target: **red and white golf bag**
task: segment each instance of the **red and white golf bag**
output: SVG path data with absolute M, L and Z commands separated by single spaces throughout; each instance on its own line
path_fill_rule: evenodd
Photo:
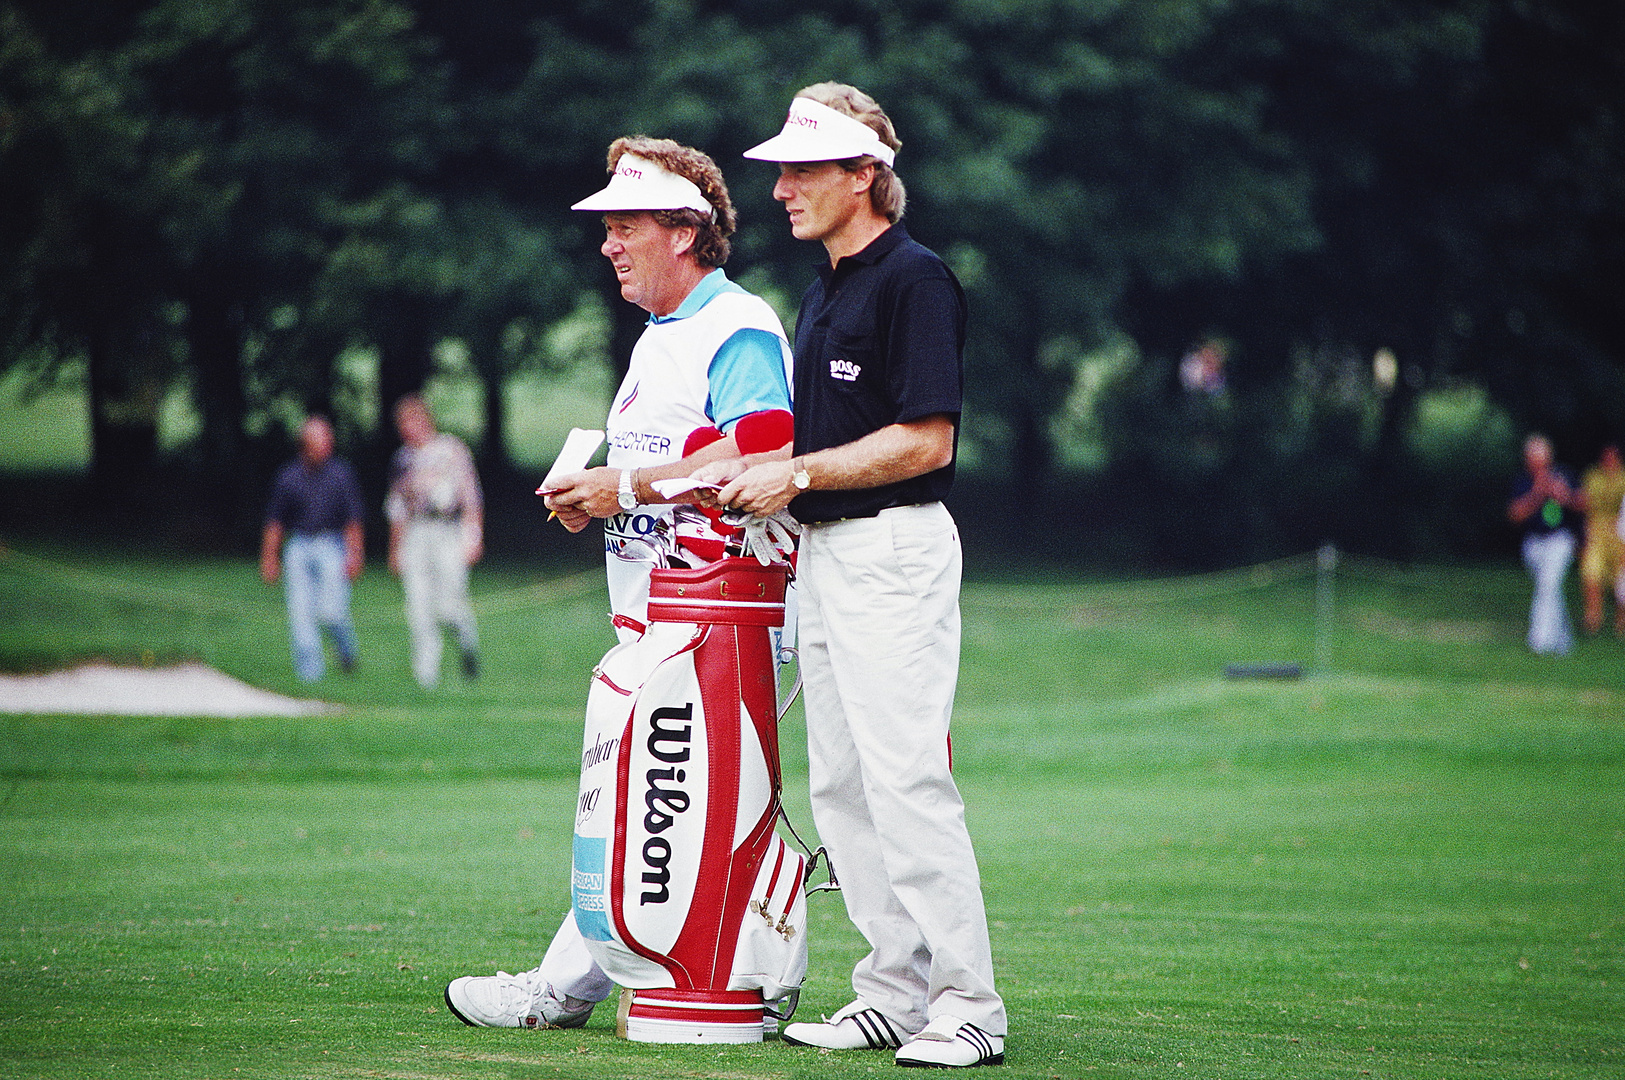
M 751 1042 L 763 1037 L 764 1003 L 793 1002 L 806 971 L 805 859 L 773 831 L 781 802 L 773 628 L 783 625 L 787 567 L 750 558 L 728 558 L 695 570 L 653 569 L 646 633 L 612 649 L 596 668 L 588 700 L 582 774 L 573 845 L 572 900 L 575 920 L 595 961 L 616 983 L 634 990 L 626 1025 L 629 1039 L 651 1042 Z

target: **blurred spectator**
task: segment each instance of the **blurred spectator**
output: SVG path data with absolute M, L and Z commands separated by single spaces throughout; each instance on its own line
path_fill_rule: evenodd
M 345 460 L 333 456 L 333 431 L 327 419 L 313 414 L 301 427 L 299 457 L 285 465 L 276 477 L 263 529 L 260 560 L 262 578 L 271 585 L 286 571 L 286 597 L 294 668 L 301 681 L 314 681 L 323 675 L 324 659 L 321 632 L 324 627 L 333 638 L 339 663 L 346 674 L 354 669 L 358 649 L 350 616 L 350 582 L 360 575 L 363 564 L 362 499 L 353 469 Z
M 1543 435 L 1530 434 L 1523 447 L 1525 472 L 1514 485 L 1514 496 L 1508 506 L 1509 520 L 1523 528 L 1522 558 L 1535 583 L 1527 638 L 1530 649 L 1539 655 L 1565 655 L 1572 649 L 1572 635 L 1563 594 L 1563 583 L 1575 552 L 1574 520 L 1584 503 L 1567 471 L 1553 462 L 1552 445 Z
M 1622 504 L 1625 500 L 1625 470 L 1618 445 L 1609 445 L 1603 449 L 1598 462 L 1583 474 L 1581 490 L 1586 517 L 1585 538 L 1580 561 L 1580 571 L 1584 600 L 1584 625 L 1589 634 L 1599 633 L 1603 621 L 1605 588 L 1615 594 L 1615 635 L 1625 638 L 1625 558 L 1625 545 L 1618 530 Z
M 417 395 L 406 395 L 395 405 L 395 420 L 403 443 L 394 457 L 385 509 L 390 524 L 388 566 L 402 581 L 410 636 L 414 677 L 425 690 L 437 686 L 441 674 L 444 625 L 449 625 L 457 635 L 464 677 L 474 679 L 479 672 L 477 627 L 469 596 L 469 569 L 483 554 L 483 498 L 470 450 L 457 436 L 439 432 L 425 403 Z
M 1179 373 L 1182 387 L 1188 392 L 1206 394 L 1216 396 L 1223 393 L 1226 387 L 1226 348 L 1220 340 L 1210 338 L 1204 341 L 1185 355 L 1180 364 Z

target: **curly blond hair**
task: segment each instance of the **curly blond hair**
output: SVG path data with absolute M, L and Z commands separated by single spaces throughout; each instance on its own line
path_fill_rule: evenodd
M 697 231 L 693 251 L 698 262 L 705 267 L 719 267 L 725 264 L 731 252 L 730 238 L 737 226 L 737 219 L 721 170 L 710 157 L 703 152 L 672 140 L 636 135 L 618 138 L 609 147 L 607 165 L 608 173 L 613 174 L 620 157 L 628 152 L 655 162 L 668 170 L 693 182 L 713 209 L 711 216 L 689 208 L 649 211 L 656 221 L 665 227 L 692 226 Z

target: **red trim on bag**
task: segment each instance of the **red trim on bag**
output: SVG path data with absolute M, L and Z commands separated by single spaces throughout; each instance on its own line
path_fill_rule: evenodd
M 599 681 L 617 693 L 623 696 L 630 696 L 635 692 L 619 686 L 610 679 L 600 670 L 594 670 L 594 677 Z
M 763 1007 L 760 1003 L 750 1009 L 741 1008 L 721 1011 L 673 1008 L 659 1009 L 642 1007 L 635 1000 L 628 1015 L 632 1018 L 650 1020 L 682 1021 L 690 1023 L 721 1024 L 748 1026 L 760 1024 L 763 1016 Z
M 785 846 L 781 843 L 779 847 L 778 854 L 766 891 L 767 895 L 765 899 L 769 904 L 775 891 L 784 862 Z
M 783 915 L 787 916 L 793 907 L 796 889 L 800 887 L 806 872 L 806 860 L 804 856 L 796 855 L 796 873 L 789 878 L 790 888 L 780 908 Z M 780 844 L 784 849 L 788 849 L 788 845 L 780 838 Z
M 629 629 L 641 636 L 647 632 L 647 624 L 623 614 L 615 614 L 612 618 L 612 627 L 619 629 Z
M 629 1016 L 652 1020 L 671 1020 L 715 1024 L 760 1024 L 763 1013 L 763 1002 L 760 990 L 734 991 L 707 989 L 685 990 L 663 988 L 650 990 L 637 990 L 629 1010 Z
M 721 538 L 713 538 L 678 536 L 677 541 L 678 546 L 692 551 L 701 558 L 707 561 L 715 561 L 723 558 L 725 554 L 727 541 Z
M 763 566 L 752 558 L 727 558 L 693 570 L 657 568 L 651 572 L 648 611 L 650 622 L 686 622 L 777 627 L 783 625 L 787 570 L 781 563 Z

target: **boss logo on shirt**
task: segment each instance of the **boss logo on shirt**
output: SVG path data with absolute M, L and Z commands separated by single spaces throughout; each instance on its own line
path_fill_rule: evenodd
M 848 360 L 838 358 L 830 360 L 830 376 L 841 381 L 855 382 L 861 372 L 860 366 Z

